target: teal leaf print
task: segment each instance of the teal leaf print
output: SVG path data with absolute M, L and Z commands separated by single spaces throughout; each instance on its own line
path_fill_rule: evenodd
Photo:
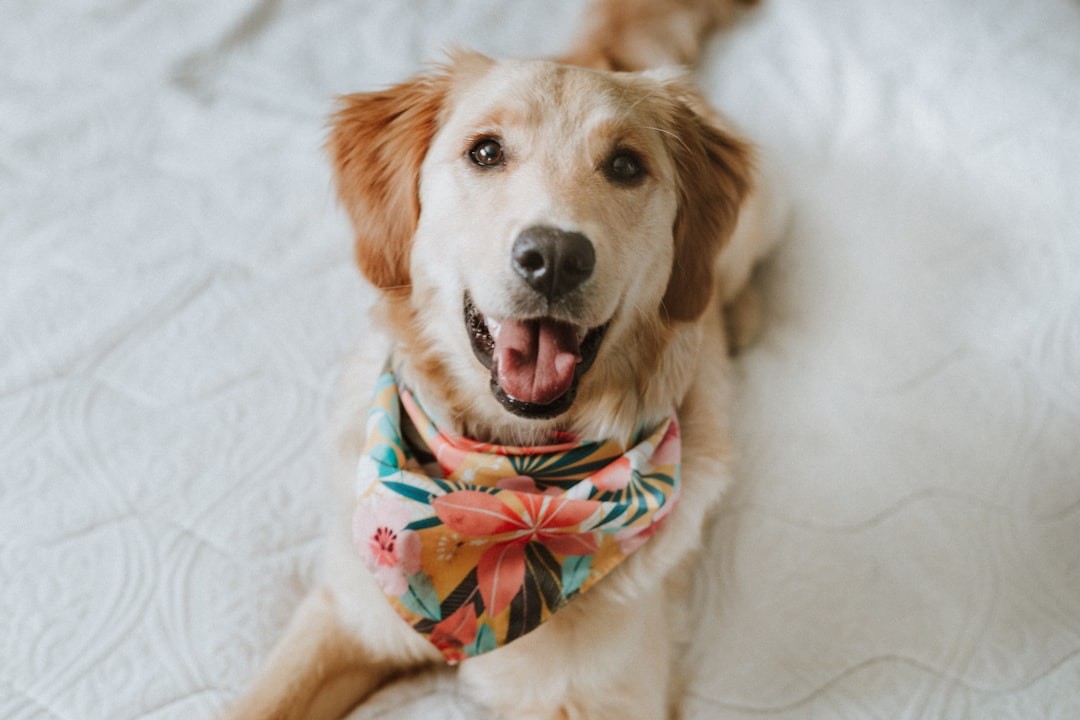
M 579 590 L 591 572 L 592 555 L 567 557 L 562 566 L 562 590 L 563 596 L 568 598 Z
M 390 481 L 384 481 L 383 486 L 401 496 L 425 505 L 429 505 L 431 501 L 431 493 L 411 485 L 403 483 Z
M 611 508 L 605 516 L 598 524 L 599 527 L 603 528 L 605 532 L 613 532 L 622 529 L 622 525 L 611 528 L 607 525 L 626 513 L 627 507 L 621 504 L 612 503 Z
M 383 412 L 377 417 L 375 428 L 390 443 L 400 448 L 403 444 L 399 430 L 399 420 L 389 413 Z
M 417 615 L 428 619 L 437 621 L 443 619 L 439 599 L 429 577 L 422 571 L 412 575 L 408 579 L 408 589 L 398 599 L 407 609 Z
M 406 530 L 411 530 L 416 531 L 423 530 L 438 526 L 443 524 L 441 519 L 433 516 L 434 517 L 425 518 L 408 523 L 405 527 Z
M 400 471 L 400 464 L 396 450 L 391 444 L 380 443 L 371 448 L 368 454 L 371 458 L 377 464 L 380 477 L 384 477 Z
M 464 649 L 465 654 L 469 656 L 475 656 L 493 650 L 497 647 L 497 640 L 494 632 L 488 624 L 484 623 L 479 626 L 475 641 Z

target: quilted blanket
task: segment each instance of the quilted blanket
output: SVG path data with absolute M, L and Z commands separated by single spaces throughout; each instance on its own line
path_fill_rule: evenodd
M 759 272 L 766 320 L 760 342 L 736 360 L 736 485 L 712 525 L 693 600 L 701 629 L 686 658 L 686 720 L 784 718 L 1078 718 L 1080 711 L 1080 6 L 1073 0 L 819 0 L 768 0 L 711 43 L 697 75 L 704 91 L 755 142 L 774 191 L 778 249 Z M 0 5 L 0 717 L 10 720 L 160 720 L 216 717 L 249 680 L 317 570 L 328 453 L 324 433 L 342 360 L 367 336 L 370 295 L 350 263 L 348 225 L 333 200 L 322 144 L 335 94 L 380 87 L 404 78 L 455 43 L 497 56 L 555 55 L 581 20 L 584 0 L 413 0 L 51 3 L 16 0 Z M 486 718 L 443 671 L 390 685 L 353 719 Z

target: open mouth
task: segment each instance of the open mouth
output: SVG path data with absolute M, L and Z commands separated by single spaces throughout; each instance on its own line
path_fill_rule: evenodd
M 483 316 L 466 294 L 464 302 L 464 318 L 475 356 L 491 373 L 491 391 L 507 410 L 522 417 L 540 419 L 555 417 L 569 409 L 574 400 L 579 379 L 592 365 L 609 323 L 591 329 L 551 318 L 509 319 L 497 320 Z

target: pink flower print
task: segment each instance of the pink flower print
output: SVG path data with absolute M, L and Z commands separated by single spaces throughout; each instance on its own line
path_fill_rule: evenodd
M 359 503 L 353 519 L 353 539 L 358 555 L 387 595 L 399 596 L 408 590 L 408 577 L 420 571 L 421 542 L 416 532 L 404 528 L 410 521 L 409 510 L 400 503 L 383 497 L 370 497 Z

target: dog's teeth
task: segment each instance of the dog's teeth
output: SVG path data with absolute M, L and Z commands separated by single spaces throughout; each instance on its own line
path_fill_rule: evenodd
M 500 326 L 499 322 L 493 319 L 489 318 L 485 318 L 485 323 L 489 333 L 492 338 L 496 338 L 498 334 Z
M 582 327 L 578 327 L 576 332 L 577 338 L 579 343 L 584 340 L 588 333 L 588 328 Z

